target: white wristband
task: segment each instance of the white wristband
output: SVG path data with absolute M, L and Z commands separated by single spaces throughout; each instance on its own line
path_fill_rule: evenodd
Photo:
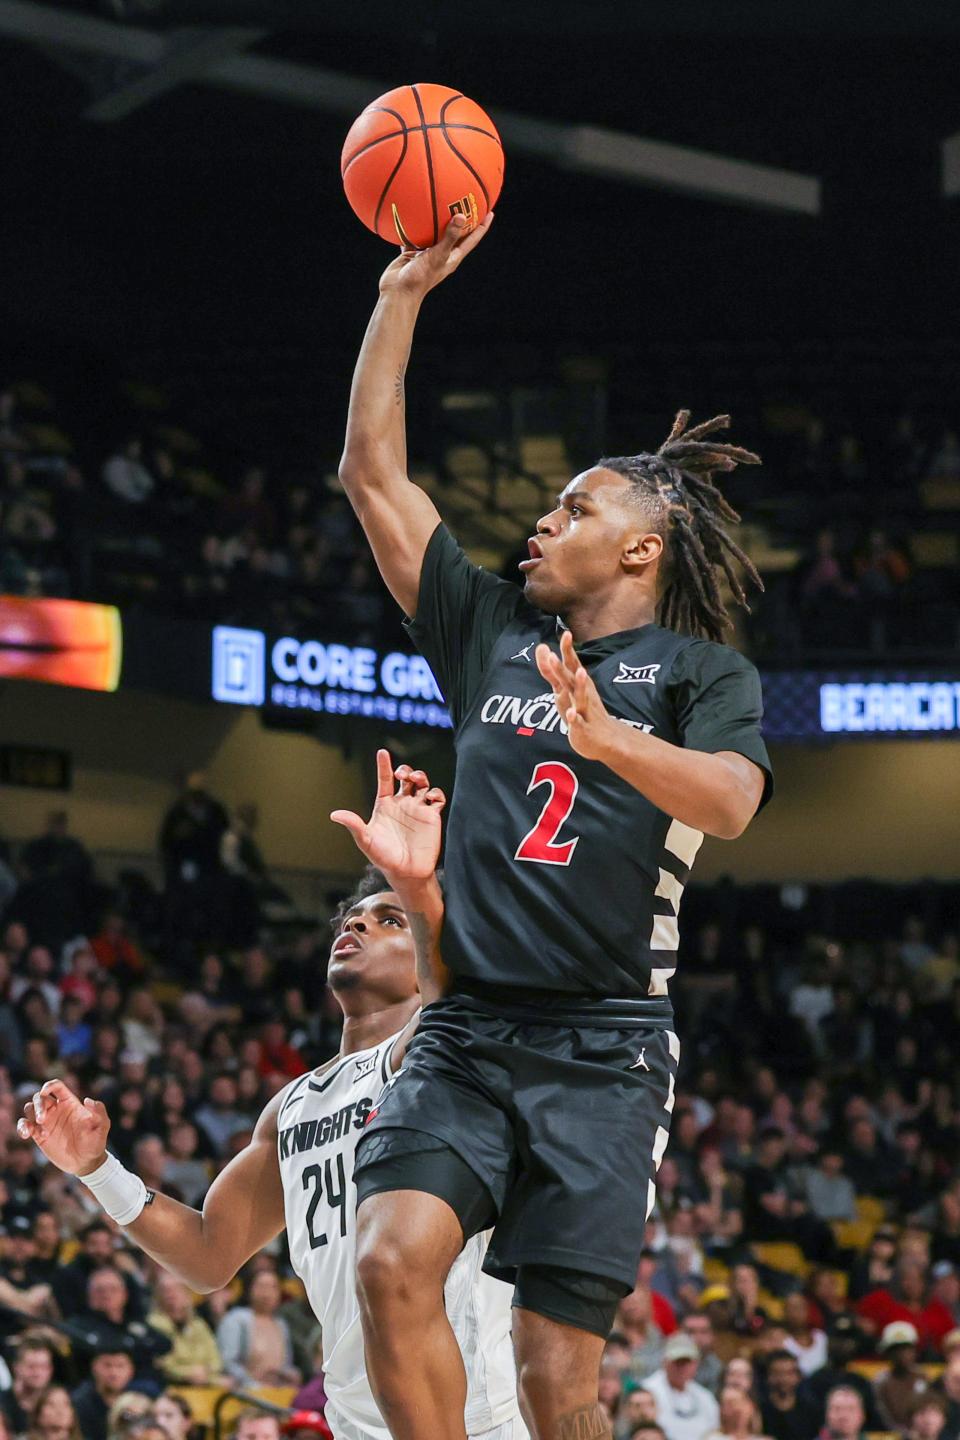
M 137 1219 L 148 1202 L 149 1197 L 147 1189 L 143 1181 L 123 1166 L 115 1156 L 108 1154 L 106 1161 L 94 1171 L 86 1175 L 78 1177 L 91 1191 L 108 1215 L 121 1226 L 128 1226 Z

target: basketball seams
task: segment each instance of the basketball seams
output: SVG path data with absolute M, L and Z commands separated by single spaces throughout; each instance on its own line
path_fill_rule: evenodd
M 350 158 L 342 165 L 341 178 L 345 177 L 347 171 L 353 163 L 378 145 L 392 139 L 400 138 L 404 133 L 408 135 L 419 130 L 463 130 L 482 135 L 494 141 L 502 150 L 502 143 L 499 136 L 481 127 L 461 122 L 448 122 L 444 124 L 436 122 L 429 122 L 425 125 L 409 127 L 403 124 L 403 128 L 393 131 L 367 142 L 351 154 Z
M 400 154 L 383 188 L 375 211 L 373 229 L 379 235 L 379 223 L 381 212 L 389 190 L 401 167 L 406 156 L 408 148 L 408 133 L 405 125 L 403 131 L 403 142 Z
M 446 118 L 446 112 L 449 106 L 462 97 L 458 95 L 449 98 L 440 109 L 440 125 L 443 136 L 452 151 L 474 178 L 482 191 L 483 197 L 488 210 L 490 206 L 490 199 L 487 187 L 481 175 L 475 167 L 457 147 L 451 139 L 447 131 Z
M 416 103 L 420 119 L 426 158 L 433 216 L 433 245 L 439 241 L 439 218 L 437 210 L 436 188 L 432 154 L 425 113 L 417 85 L 410 87 Z

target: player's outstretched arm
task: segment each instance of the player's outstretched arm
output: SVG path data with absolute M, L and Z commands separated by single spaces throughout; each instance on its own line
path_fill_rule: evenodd
M 386 270 L 380 280 L 380 296 L 369 324 L 353 376 L 344 449 L 339 468 L 340 479 L 365 531 L 386 584 L 406 615 L 415 615 L 424 552 L 441 517 L 427 494 L 409 480 L 407 473 L 404 380 L 420 306 L 427 293 L 449 276 L 481 241 L 492 220 L 492 213 L 481 227 L 465 235 L 466 219 L 456 215 L 437 245 L 422 251 L 405 250 Z
M 161 1194 L 146 1192 L 142 1182 L 107 1153 L 109 1119 L 102 1103 L 88 1098 L 82 1102 L 61 1079 L 54 1079 L 46 1082 L 25 1107 L 17 1129 L 22 1138 L 32 1138 L 52 1163 L 86 1183 L 106 1210 L 144 1251 L 193 1290 L 206 1293 L 223 1287 L 256 1252 L 281 1232 L 284 1225 L 283 1195 L 277 1153 L 277 1114 L 282 1097 L 274 1097 L 260 1117 L 250 1145 L 227 1165 L 213 1182 L 200 1212 Z
M 444 908 L 443 896 L 436 872 L 442 837 L 441 814 L 447 799 L 441 789 L 431 786 L 426 773 L 403 764 L 394 771 L 388 750 L 377 751 L 378 790 L 369 822 L 350 811 L 332 811 L 331 819 L 348 829 L 361 852 L 382 872 L 402 903 L 416 946 L 418 984 L 424 1004 L 429 1004 L 447 990 L 449 976 L 439 951 Z
M 561 636 L 559 659 L 545 644 L 537 646 L 536 659 L 541 675 L 551 686 L 559 713 L 567 726 L 571 747 L 584 757 L 604 763 L 663 812 L 694 829 L 718 838 L 733 839 L 742 834 L 758 809 L 765 785 L 761 768 L 733 750 L 708 753 L 675 745 L 629 727 L 609 714 L 588 671 L 578 659 L 569 630 Z

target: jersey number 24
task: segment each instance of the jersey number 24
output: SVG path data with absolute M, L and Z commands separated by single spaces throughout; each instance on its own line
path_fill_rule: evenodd
M 340 1232 L 341 1238 L 347 1235 L 346 1188 L 343 1155 L 339 1152 L 334 1159 L 327 1158 L 323 1165 L 315 1164 L 306 1167 L 302 1173 L 303 1190 L 314 1188 L 306 1210 L 306 1224 L 311 1250 L 327 1245 L 329 1237 L 325 1231 L 317 1235 L 315 1228 L 316 1212 L 325 1194 L 330 1209 L 339 1208 Z M 337 1182 L 335 1186 L 333 1170 L 335 1164 L 337 1172 Z
M 562 828 L 571 815 L 579 788 L 579 782 L 573 770 L 563 762 L 540 762 L 535 767 L 526 794 L 530 794 L 540 786 L 549 785 L 550 791 L 536 824 L 524 837 L 515 853 L 515 859 L 536 863 L 565 866 L 569 865 L 579 840 L 579 835 L 559 844 L 557 838 Z

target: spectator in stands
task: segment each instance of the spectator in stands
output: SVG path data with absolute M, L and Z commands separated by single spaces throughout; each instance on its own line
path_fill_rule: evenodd
M 833 1388 L 827 1395 L 825 1429 L 823 1433 L 824 1440 L 865 1440 L 865 1413 L 863 1404 L 859 1391 L 846 1383 Z
M 860 594 L 873 604 L 890 601 L 910 577 L 910 566 L 903 552 L 891 544 L 883 530 L 875 529 L 868 534 L 865 544 L 855 559 L 855 571 Z
M 101 970 L 107 971 L 122 984 L 135 980 L 144 972 L 144 960 L 139 948 L 130 935 L 125 917 L 117 910 L 110 910 L 104 915 L 100 930 L 92 940 L 91 947 Z
M 253 1409 L 242 1412 L 236 1421 L 232 1440 L 280 1440 L 280 1428 L 277 1416 Z
M 808 1403 L 816 1414 L 818 1425 L 824 1424 L 828 1394 L 839 1385 L 847 1385 L 855 1389 L 860 1396 L 869 1431 L 883 1429 L 876 1406 L 874 1388 L 864 1376 L 846 1368 L 858 1355 L 865 1346 L 866 1339 L 853 1317 L 842 1313 L 832 1321 L 828 1333 L 828 1356 L 826 1365 L 802 1382 L 799 1393 L 801 1399 Z
M 844 572 L 843 567 L 836 553 L 836 538 L 832 529 L 826 528 L 819 531 L 815 538 L 814 549 L 801 578 L 801 595 L 804 605 L 822 610 L 824 603 L 849 601 L 855 594 L 855 588 Z
M 614 1440 L 632 1439 L 640 1427 L 652 1427 L 659 1432 L 660 1437 L 664 1437 L 664 1432 L 656 1423 L 657 1408 L 655 1399 L 651 1393 L 641 1386 L 624 1394 L 616 1409 L 614 1428 Z
M 859 1012 L 856 994 L 852 986 L 843 980 L 832 985 L 832 1007 L 830 1012 L 821 1019 L 815 1041 L 819 1055 L 830 1078 L 836 1080 L 856 1072 L 867 1062 L 871 1053 L 872 1035 L 868 1019 Z
M 812 1440 L 819 1426 L 819 1419 L 815 1407 L 799 1394 L 801 1374 L 796 1356 L 786 1349 L 778 1349 L 769 1353 L 766 1362 L 765 1398 L 761 1411 L 763 1432 L 774 1440 Z
M 183 791 L 168 812 L 162 824 L 159 841 L 165 876 L 166 952 L 178 970 L 185 970 L 191 957 L 191 943 L 209 934 L 221 874 L 220 841 L 229 821 L 223 806 L 208 793 L 204 774 L 196 772 L 188 776 Z
M 881 1226 L 873 1235 L 866 1253 L 857 1256 L 850 1270 L 849 1296 L 856 1301 L 872 1291 L 889 1289 L 895 1278 L 897 1232 L 893 1227 Z
M 112 1403 L 128 1389 L 134 1378 L 134 1364 L 130 1354 L 123 1350 L 103 1349 L 94 1354 L 90 1362 L 90 1376 L 73 1391 L 71 1397 L 84 1440 L 107 1440 L 107 1419 Z
M 40 1283 L 51 1284 L 62 1263 L 62 1240 L 59 1223 L 53 1211 L 45 1209 L 36 1213 L 33 1218 L 33 1267 Z
M 108 1440 L 128 1440 L 151 1414 L 151 1398 L 144 1392 L 129 1390 L 120 1394 L 110 1406 L 107 1418 L 107 1426 Z
M 21 972 L 13 976 L 8 991 L 11 1001 L 23 1007 L 26 997 L 37 991 L 42 997 L 51 1016 L 57 1016 L 61 1001 L 60 989 L 54 981 L 55 965 L 53 954 L 47 946 L 32 943 L 26 951 Z
M 797 1291 L 784 1298 L 783 1321 L 788 1337 L 783 1347 L 796 1357 L 802 1376 L 807 1377 L 823 1367 L 827 1360 L 827 1340 L 825 1332 L 811 1325 L 809 1301 L 804 1293 Z
M 269 1083 L 285 1082 L 306 1072 L 307 1067 L 298 1051 L 288 1043 L 286 1028 L 281 1020 L 273 1018 L 260 1027 L 260 1051 L 259 1068 L 261 1076 Z
M 155 1135 L 142 1135 L 135 1144 L 133 1154 L 135 1171 L 143 1180 L 148 1189 L 163 1192 L 166 1187 L 166 1175 L 167 1155 L 161 1139 Z
M 746 1356 L 737 1354 L 731 1357 L 724 1368 L 720 1386 L 721 1390 L 730 1387 L 739 1388 L 752 1397 L 756 1397 L 756 1374 L 752 1360 Z
M 640 1382 L 660 1366 L 663 1354 L 664 1334 L 653 1318 L 653 1297 L 649 1287 L 639 1283 L 632 1292 L 622 1300 L 617 1313 L 617 1329 L 625 1338 L 630 1350 L 629 1373 L 633 1381 Z
M 30 1215 L 40 1207 L 40 1177 L 29 1144 L 18 1135 L 12 1135 L 7 1141 L 7 1151 L 3 1166 L 3 1180 L 7 1191 L 3 1203 L 3 1214 L 19 1214 Z
M 88 1008 L 78 995 L 63 995 L 56 1027 L 56 1040 L 60 1059 L 65 1063 L 75 1063 L 82 1064 L 89 1056 L 93 1041 L 93 1028 L 85 1017 Z
M 57 1356 L 53 1344 L 47 1336 L 27 1329 L 19 1337 L 13 1362 L 11 1387 L 0 1392 L 0 1408 L 11 1430 L 19 1434 L 26 1433 L 38 1401 L 54 1380 Z
M 277 526 L 275 509 L 266 495 L 266 474 L 260 466 L 251 466 L 242 474 L 238 489 L 223 500 L 218 518 L 218 528 L 223 535 L 234 535 L 250 530 L 258 540 L 267 545 L 274 540 Z
M 133 436 L 104 463 L 102 475 L 105 486 L 115 497 L 131 505 L 143 505 L 153 497 L 156 482 L 144 463 L 142 442 Z
M 29 1216 L 19 1213 L 10 1215 L 7 1221 L 3 1260 L 0 1264 L 0 1278 L 3 1302 L 34 1316 L 49 1315 L 53 1292 L 36 1264 L 36 1253 L 32 1222 Z
M 167 1440 L 188 1440 L 194 1427 L 193 1415 L 189 1404 L 183 1395 L 173 1390 L 167 1389 L 154 1401 L 151 1411 L 152 1416 L 162 1429 Z
M 161 1274 L 156 1283 L 153 1294 L 154 1306 L 148 1317 L 148 1324 L 170 1340 L 172 1349 L 158 1360 L 157 1367 L 168 1382 L 207 1385 L 220 1383 L 223 1375 L 223 1365 L 214 1335 L 207 1323 L 195 1313 L 190 1294 L 185 1285 L 170 1274 Z
M 722 1363 L 714 1348 L 714 1335 L 713 1326 L 709 1316 L 699 1310 L 684 1317 L 681 1327 L 684 1333 L 696 1343 L 700 1357 L 694 1379 L 714 1395 L 718 1394 L 723 1368 Z
M 802 1194 L 811 1214 L 823 1222 L 850 1221 L 856 1218 L 856 1195 L 852 1183 L 843 1173 L 844 1160 L 841 1146 L 837 1144 L 825 1144 L 818 1153 L 816 1166 L 809 1165 L 804 1167 L 802 1178 Z
M 250 802 L 238 805 L 220 839 L 220 858 L 224 875 L 220 902 L 224 912 L 222 931 L 228 946 L 243 947 L 255 944 L 260 920 L 260 897 L 267 885 L 268 877 L 267 867 L 255 836 L 258 820 L 257 806 Z
M 918 1336 L 916 1328 L 906 1321 L 895 1321 L 884 1328 L 878 1347 L 879 1353 L 888 1360 L 889 1366 L 875 1377 L 874 1385 L 878 1411 L 885 1429 L 906 1431 L 918 1398 L 927 1388 L 926 1379 L 917 1365 Z
M 888 1192 L 892 1170 L 891 1158 L 888 1148 L 883 1145 L 873 1121 L 867 1116 L 860 1116 L 851 1123 L 844 1155 L 846 1171 L 859 1195 L 882 1196 Z
M 955 1347 L 948 1355 L 941 1374 L 930 1388 L 943 1399 L 946 1411 L 946 1430 L 948 1435 L 952 1437 L 960 1433 L 960 1334 Z
M 668 1440 L 702 1440 L 707 1433 L 716 1429 L 719 1421 L 719 1406 L 713 1395 L 693 1379 L 701 1356 L 695 1342 L 682 1333 L 677 1333 L 668 1340 L 664 1349 L 663 1366 L 644 1381 L 644 1388 L 652 1394 L 656 1402 L 658 1420 Z
M 139 1298 L 132 1298 L 127 1281 L 115 1266 L 107 1265 L 94 1271 L 88 1280 L 86 1309 L 77 1317 L 91 1338 L 91 1342 L 110 1350 L 125 1349 L 133 1358 L 135 1365 L 147 1375 L 155 1360 L 170 1350 L 171 1341 L 141 1320 Z
M 28 1433 L 28 1440 L 86 1440 L 81 1431 L 69 1392 L 64 1386 L 50 1385 L 38 1399 L 34 1408 Z
M 73 1260 L 60 1269 L 54 1280 L 54 1294 L 62 1315 L 77 1314 L 86 1304 L 88 1282 L 93 1273 L 104 1266 L 112 1264 L 114 1256 L 114 1231 L 105 1217 L 97 1216 L 85 1226 L 80 1235 L 80 1250 Z
M 48 815 L 46 832 L 25 844 L 20 857 L 20 864 L 26 878 L 15 903 L 26 908 L 33 921 L 31 929 L 34 940 L 59 948 L 68 939 L 85 929 L 88 917 L 92 864 L 89 854 L 81 842 L 69 834 L 67 812 L 57 809 Z M 53 1000 L 50 1007 L 56 1009 L 59 1000 Z
M 760 1292 L 758 1272 L 755 1266 L 748 1262 L 741 1262 L 734 1265 L 731 1272 L 732 1328 L 739 1335 L 755 1335 L 762 1331 L 769 1318 L 766 1311 L 760 1303 Z
M 195 1120 L 198 1127 L 208 1140 L 217 1156 L 226 1155 L 232 1136 L 248 1128 L 248 1119 L 237 1108 L 237 1087 L 235 1078 L 230 1072 L 223 1071 L 211 1080 L 206 1103 L 195 1112 Z
M 927 1267 L 923 1261 L 905 1254 L 898 1263 L 893 1290 L 884 1288 L 866 1294 L 856 1305 L 857 1314 L 877 1333 L 889 1328 L 895 1322 L 904 1322 L 915 1331 L 915 1342 L 924 1350 L 936 1349 L 945 1334 L 952 1328 L 952 1316 L 937 1304 L 931 1311 L 925 1303 Z
M 760 1418 L 758 1408 L 749 1395 L 738 1387 L 728 1387 L 721 1391 L 719 1399 L 720 1418 L 718 1431 L 713 1432 L 714 1440 L 744 1440 L 760 1434 Z
M 923 1396 L 914 1409 L 907 1434 L 909 1440 L 939 1440 L 945 1428 L 947 1419 L 947 1407 L 939 1395 L 929 1392 Z
M 199 1138 L 196 1126 L 189 1120 L 184 1119 L 175 1123 L 170 1129 L 168 1135 L 168 1148 L 169 1156 L 165 1170 L 166 1181 L 181 1195 L 185 1204 L 195 1207 L 201 1201 L 209 1186 L 210 1174 L 207 1164 L 198 1158 Z
M 940 1352 L 945 1338 L 956 1326 L 957 1320 L 955 1307 L 960 1288 L 955 1268 L 951 1263 L 943 1261 L 937 1264 L 930 1272 L 931 1285 L 916 1323 L 922 1347 L 926 1353 Z M 926 1275 L 926 1266 L 919 1265 L 921 1278 Z
M 247 1286 L 247 1304 L 229 1310 L 218 1327 L 217 1340 L 226 1373 L 242 1384 L 264 1384 L 281 1385 L 300 1384 L 301 1376 L 294 1366 L 290 1333 L 286 1323 L 276 1315 L 282 1301 L 280 1282 L 274 1271 L 265 1269 L 253 1275 Z

